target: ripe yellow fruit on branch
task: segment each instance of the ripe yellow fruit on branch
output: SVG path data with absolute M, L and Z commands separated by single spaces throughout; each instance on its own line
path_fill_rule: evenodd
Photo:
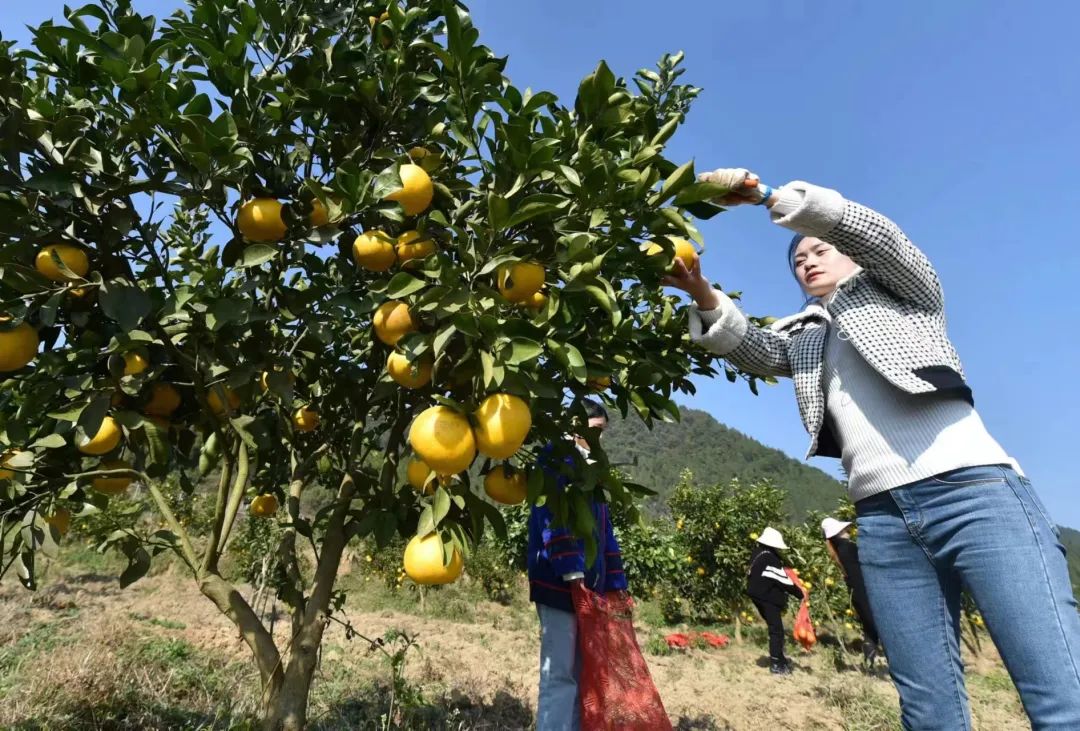
M 129 487 L 133 480 L 130 476 L 103 477 L 103 476 L 94 478 L 91 483 L 94 490 L 112 496 L 122 493 Z M 98 470 L 112 470 L 131 469 L 131 465 L 127 462 L 123 460 L 105 460 L 99 466 Z
M 527 497 L 527 482 L 525 473 L 521 471 L 514 471 L 507 474 L 507 470 L 502 466 L 493 468 L 484 478 L 484 491 L 494 501 L 501 504 L 510 505 L 521 504 Z
M 674 245 L 675 253 L 675 257 L 682 260 L 687 269 L 692 268 L 694 259 L 697 255 L 696 249 L 691 242 L 682 237 L 668 237 Z M 664 253 L 664 248 L 658 243 L 653 242 L 646 249 L 646 255 L 652 256 Z
M 177 390 L 169 383 L 157 383 L 152 386 L 150 397 L 146 403 L 143 410 L 146 415 L 165 417 L 169 416 L 181 405 L 181 398 Z
M 528 308 L 537 311 L 544 308 L 547 304 L 548 300 L 548 296 L 539 290 L 521 303 Z
M 309 216 L 309 221 L 313 227 L 318 228 L 329 224 L 329 212 L 325 205 L 320 200 L 316 199 L 312 202 L 312 210 Z
M 436 248 L 434 240 L 415 230 L 410 230 L 399 235 L 396 244 L 396 257 L 403 267 L 407 267 L 429 256 L 435 252 Z
M 313 431 L 318 427 L 320 420 L 318 413 L 307 405 L 298 408 L 294 413 L 292 419 L 294 427 L 297 431 L 305 433 Z
M 432 472 L 429 466 L 421 460 L 416 458 L 411 458 L 408 463 L 406 470 L 406 476 L 409 483 L 415 490 L 429 494 L 434 493 L 436 482 L 433 480 L 429 482 L 428 479 Z
M 610 387 L 612 380 L 611 376 L 604 375 L 606 376 L 598 376 L 587 379 L 586 383 L 593 391 L 603 391 Z
M 277 513 L 279 506 L 277 496 L 271 493 L 266 494 L 261 494 L 252 499 L 249 508 L 249 512 L 252 516 L 260 518 L 270 517 Z
M 59 268 L 52 257 L 54 251 L 66 268 L 79 277 L 84 277 L 89 270 L 89 260 L 85 251 L 80 247 L 68 244 L 55 244 L 46 246 L 39 251 L 35 258 L 35 267 L 37 271 L 50 280 L 58 282 L 70 281 L 74 279 Z
M 414 389 L 420 388 L 428 384 L 431 380 L 433 365 L 433 361 L 430 354 L 426 353 L 420 356 L 414 363 L 410 363 L 405 354 L 394 351 L 389 355 L 387 363 L 387 371 L 393 380 L 405 388 Z
M 126 376 L 131 375 L 137 375 L 145 371 L 150 365 L 149 360 L 140 353 L 134 351 L 130 351 L 123 354 L 124 366 L 123 374 Z
M 392 300 L 382 304 L 373 315 L 373 326 L 378 339 L 387 345 L 394 346 L 406 334 L 417 330 L 419 326 L 406 303 L 396 300 Z
M 270 198 L 255 198 L 244 203 L 239 209 L 237 219 L 237 226 L 243 236 L 251 241 L 264 242 L 275 242 L 281 240 L 285 235 L 287 229 L 282 216 L 282 204 L 277 200 Z
M 353 244 L 353 257 L 358 265 L 370 271 L 381 272 L 389 270 L 396 260 L 395 243 L 393 239 L 382 231 L 372 230 L 363 233 L 357 236 Z
M 536 262 L 517 262 L 499 267 L 497 277 L 498 290 L 510 303 L 523 303 L 531 299 L 543 287 L 545 276 L 544 268 Z
M 99 456 L 112 451 L 119 443 L 122 435 L 120 427 L 112 417 L 106 416 L 102 421 L 97 433 L 91 437 L 82 439 L 77 443 L 78 450 L 85 454 Z
M 443 541 L 436 532 L 423 537 L 414 536 L 408 544 L 404 552 L 403 563 L 405 572 L 413 582 L 423 585 L 434 585 L 447 584 L 456 580 L 462 573 L 463 561 L 457 549 L 453 550 L 449 564 L 444 566 Z
M 430 205 L 433 198 L 434 188 L 430 177 L 424 169 L 415 164 L 407 163 L 400 166 L 400 176 L 403 187 L 387 195 L 386 199 L 400 203 L 407 215 L 412 216 L 418 215 L 426 210 Z
M 466 470 L 476 456 L 476 439 L 468 420 L 465 416 L 447 406 L 437 405 L 429 408 L 417 415 L 410 428 L 409 442 L 415 453 L 433 470 L 441 474 L 454 474 Z
M 28 324 L 24 322 L 11 329 L 0 331 L 0 372 L 11 372 L 21 369 L 33 360 L 36 355 L 40 342 L 36 331 Z
M 480 452 L 493 459 L 507 459 L 519 450 L 531 429 L 531 414 L 527 403 L 519 397 L 509 394 L 502 393 L 491 395 L 484 399 L 474 413 L 476 442 Z
M 70 528 L 72 516 L 70 510 L 62 508 L 56 508 L 50 516 L 46 518 L 46 522 L 55 529 L 61 537 L 67 534 Z
M 16 471 L 8 468 L 13 460 L 21 454 L 20 450 L 9 450 L 0 457 L 0 480 L 9 480 L 15 477 Z
M 226 410 L 233 412 L 239 408 L 240 404 L 240 399 L 231 388 L 220 383 L 210 386 L 207 395 L 207 402 L 211 410 L 215 415 L 220 416 L 226 413 Z

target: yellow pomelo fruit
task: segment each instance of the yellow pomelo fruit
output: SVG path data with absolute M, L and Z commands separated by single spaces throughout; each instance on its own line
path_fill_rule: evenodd
M 669 239 L 674 245 L 675 257 L 682 260 L 688 270 L 693 266 L 694 259 L 697 255 L 696 249 L 691 242 L 683 238 L 671 236 Z M 664 248 L 658 243 L 653 242 L 646 249 L 646 254 L 650 256 L 664 253 Z
M 252 499 L 249 508 L 249 512 L 252 516 L 261 518 L 273 516 L 277 512 L 279 505 L 276 495 L 269 493 L 267 494 L 261 494 Z
M 431 380 L 433 364 L 430 354 L 425 353 L 414 363 L 410 363 L 404 354 L 394 351 L 389 355 L 387 363 L 387 370 L 392 379 L 400 385 L 406 388 L 413 389 L 420 388 L 428 384 Z
M 92 480 L 92 485 L 93 489 L 104 494 L 112 496 L 122 493 L 129 487 L 133 480 L 130 476 L 118 476 L 116 477 L 97 477 Z M 99 467 L 100 470 L 110 470 L 131 469 L 131 465 L 127 462 L 123 460 L 104 460 Z
M 61 537 L 67 534 L 70 528 L 72 516 L 70 510 L 61 507 L 55 509 L 51 515 L 46 518 L 46 522 L 57 530 L 57 532 Z
M 396 300 L 392 300 L 382 304 L 373 315 L 373 327 L 379 340 L 388 345 L 393 346 L 406 334 L 417 330 L 418 325 L 406 303 Z
M 448 584 L 456 580 L 462 572 L 463 562 L 460 554 L 455 547 L 449 565 L 444 565 L 443 542 L 436 532 L 423 537 L 416 536 L 411 539 L 404 552 L 404 569 L 409 578 L 417 584 L 428 585 Z
M 98 456 L 110 452 L 119 444 L 122 434 L 120 427 L 112 417 L 106 416 L 102 421 L 97 433 L 91 438 L 77 443 L 78 450 L 85 454 Z
M 525 401 L 519 397 L 510 394 L 501 393 L 490 395 L 482 401 L 474 414 L 476 444 L 481 453 L 493 459 L 507 459 L 519 450 L 531 429 L 531 414 Z
M 9 372 L 21 369 L 33 360 L 36 355 L 39 344 L 39 339 L 36 331 L 28 324 L 24 322 L 9 330 L 0 331 L 0 372 Z
M 463 471 L 469 467 L 476 455 L 476 440 L 468 419 L 463 415 L 446 406 L 438 405 L 429 408 L 417 415 L 410 428 L 409 441 L 416 454 L 433 470 L 441 474 L 455 474 Z
M 16 471 L 12 469 L 8 469 L 10 462 L 20 454 L 20 450 L 9 450 L 0 457 L 0 480 L 8 480 L 13 479 L 16 475 Z
M 270 371 L 262 371 L 259 381 L 260 389 L 264 392 L 269 390 Z M 286 371 L 282 368 L 278 368 L 274 367 L 274 373 L 284 373 L 290 384 L 295 383 L 296 377 L 291 371 Z
M 410 230 L 399 235 L 396 245 L 396 253 L 398 261 L 405 267 L 414 265 L 416 261 L 426 258 L 435 252 L 436 248 L 434 240 L 415 230 Z
M 35 258 L 35 267 L 39 273 L 53 281 L 60 282 L 69 281 L 74 278 L 62 271 L 53 260 L 52 254 L 54 251 L 66 267 L 79 277 L 84 277 L 89 270 L 89 260 L 87 254 L 82 248 L 68 244 L 55 244 L 46 246 L 39 251 Z
M 317 199 L 312 202 L 312 210 L 309 216 L 309 221 L 313 227 L 318 228 L 329 224 L 329 212 L 325 205 Z
M 434 480 L 428 483 L 428 478 L 431 474 L 431 469 L 426 463 L 419 459 L 415 458 L 411 458 L 408 463 L 406 470 L 406 476 L 409 483 L 413 488 L 426 494 L 430 494 L 434 492 L 436 484 Z
M 532 310 L 539 310 L 546 306 L 549 297 L 541 291 L 537 291 L 521 303 Z
M 374 230 L 365 232 L 357 236 L 352 247 L 354 259 L 358 265 L 370 271 L 381 272 L 389 270 L 395 262 L 396 258 L 394 240 L 382 231 Z
M 588 378 L 586 383 L 593 391 L 603 391 L 610 387 L 612 380 L 611 376 L 606 375 L 604 376 L 599 376 Z
M 320 420 L 318 413 L 306 405 L 297 409 L 294 413 L 292 418 L 293 424 L 297 431 L 306 433 L 312 431 L 318 427 Z
M 386 196 L 387 200 L 395 201 L 401 204 L 406 214 L 410 216 L 415 216 L 425 211 L 429 206 L 433 198 L 434 188 L 430 177 L 426 171 L 416 164 L 409 163 L 400 166 L 400 175 L 403 187 Z
M 143 409 L 144 413 L 151 416 L 168 417 L 181 405 L 181 397 L 175 387 L 167 383 L 157 383 L 152 386 L 150 396 Z
M 544 283 L 545 275 L 544 269 L 540 264 L 533 262 L 516 262 L 501 266 L 498 271 L 497 280 L 499 291 L 510 303 L 520 303 L 525 302 L 541 289 Z
M 134 351 L 130 351 L 123 354 L 124 366 L 123 375 L 136 375 L 142 373 L 148 368 L 150 364 L 148 359 L 139 353 Z
M 216 415 L 220 416 L 226 413 L 226 409 L 230 412 L 235 412 L 240 407 L 240 399 L 231 388 L 220 383 L 210 386 L 207 395 L 207 402 L 212 412 Z
M 527 490 L 527 482 L 525 473 L 521 471 L 514 471 L 508 475 L 504 467 L 496 467 L 487 474 L 484 479 L 484 489 L 486 493 L 492 500 L 501 504 L 512 505 L 518 504 L 526 500 Z
M 437 150 L 433 151 L 421 146 L 415 146 L 407 151 L 409 158 L 429 173 L 438 168 L 442 161 L 442 153 Z
M 260 242 L 276 242 L 283 238 L 286 232 L 286 226 L 282 217 L 282 204 L 277 200 L 270 198 L 256 198 L 246 202 L 239 208 L 237 219 L 237 226 L 244 237 L 250 240 Z

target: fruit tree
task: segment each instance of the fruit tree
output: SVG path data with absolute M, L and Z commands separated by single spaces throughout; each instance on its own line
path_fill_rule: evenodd
M 552 441 L 561 452 L 589 393 L 647 420 L 678 418 L 672 392 L 691 392 L 690 374 L 714 374 L 709 357 L 689 347 L 684 312 L 658 285 L 673 256 L 700 238 L 686 210 L 710 216 L 715 186 L 695 183 L 693 167 L 667 161 L 663 151 L 699 90 L 679 82 L 681 56 L 668 56 L 627 83 L 601 62 L 582 82 L 570 109 L 548 92 L 520 91 L 503 74 L 506 61 L 481 44 L 465 8 L 450 0 L 379 3 L 356 0 L 193 0 L 166 19 L 140 15 L 130 0 L 95 0 L 35 29 L 29 50 L 0 42 L 0 373 L 0 489 L 4 566 L 33 589 L 40 553 L 52 554 L 68 529 L 138 481 L 149 490 L 164 527 L 117 516 L 100 544 L 127 557 L 124 586 L 144 575 L 154 555 L 170 550 L 184 562 L 196 587 L 238 627 L 261 674 L 266 728 L 301 728 L 324 626 L 345 599 L 334 583 L 344 547 L 355 537 L 411 540 L 402 560 L 417 583 L 454 580 L 483 531 L 504 529 L 498 502 L 547 500 L 560 520 L 587 537 L 592 526 L 583 501 L 597 489 L 613 502 L 629 502 L 637 488 L 615 477 L 592 433 L 596 458 L 565 492 L 532 464 L 535 447 Z M 279 639 L 221 572 L 219 562 L 240 520 L 279 521 L 284 528 L 276 553 L 286 569 L 278 591 L 292 612 L 287 639 Z M 214 494 L 214 520 L 206 535 L 186 530 L 161 489 L 166 480 Z M 301 509 L 310 491 L 326 492 L 316 512 Z

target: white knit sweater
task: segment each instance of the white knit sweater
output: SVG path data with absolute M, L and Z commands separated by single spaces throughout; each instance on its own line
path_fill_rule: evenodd
M 841 447 L 843 467 L 848 476 L 848 491 L 852 500 L 857 501 L 874 494 L 963 467 L 993 464 L 1012 464 L 1012 460 L 988 432 L 973 406 L 959 398 L 934 394 L 911 395 L 897 389 L 866 363 L 841 331 L 831 325 L 826 348 L 824 375 L 827 413 Z

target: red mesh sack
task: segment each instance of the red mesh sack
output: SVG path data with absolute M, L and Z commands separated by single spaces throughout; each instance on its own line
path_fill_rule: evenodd
M 797 575 L 790 568 L 784 568 L 787 575 L 803 593 L 803 599 L 797 612 L 793 632 L 794 639 L 808 652 L 816 642 L 816 635 L 809 612 L 809 592 L 802 583 Z
M 611 592 L 604 596 L 594 593 L 575 581 L 573 585 L 573 598 L 576 616 L 581 669 L 579 684 L 582 731 L 661 731 L 673 729 L 637 642 L 632 620 L 633 601 L 626 592 Z

